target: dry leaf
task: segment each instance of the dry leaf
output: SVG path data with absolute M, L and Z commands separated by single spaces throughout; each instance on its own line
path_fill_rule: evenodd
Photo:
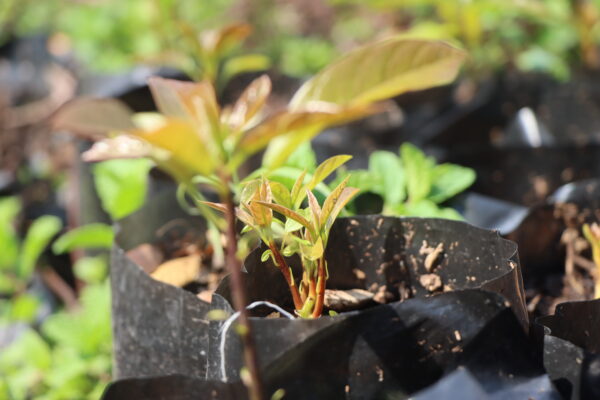
M 156 280 L 173 285 L 173 286 L 182 287 L 189 283 L 195 281 L 198 276 L 199 269 L 201 264 L 201 256 L 198 254 L 188 256 L 174 259 L 162 264 L 150 275 Z

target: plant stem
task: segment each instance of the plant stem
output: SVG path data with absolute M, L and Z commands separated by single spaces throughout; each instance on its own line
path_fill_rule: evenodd
M 251 400 L 264 400 L 264 393 L 260 373 L 256 349 L 246 308 L 247 300 L 246 292 L 241 269 L 241 263 L 237 256 L 237 237 L 235 227 L 235 210 L 232 191 L 228 190 L 224 197 L 227 210 L 226 216 L 227 224 L 227 253 L 226 263 L 230 273 L 231 285 L 234 307 L 239 313 L 239 317 L 240 335 L 243 343 L 245 364 L 250 376 L 250 382 L 248 386 L 249 394 Z
M 326 278 L 325 269 L 325 262 L 323 258 L 320 258 L 319 261 L 317 274 L 316 301 L 315 306 L 313 310 L 312 317 L 317 318 L 321 316 L 323 308 L 324 303 L 325 287 Z
M 279 268 L 285 279 L 289 287 L 293 299 L 295 310 L 301 310 L 303 303 L 301 299 L 300 295 L 294 281 L 292 273 L 290 268 L 281 254 L 278 249 L 274 242 L 270 242 L 269 247 L 277 263 L 277 267 Z

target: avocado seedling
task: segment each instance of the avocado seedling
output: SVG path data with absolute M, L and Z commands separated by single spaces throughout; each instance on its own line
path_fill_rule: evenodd
M 244 231 L 254 231 L 268 248 L 262 255 L 262 262 L 271 258 L 276 267 L 280 270 L 289 287 L 297 315 L 303 318 L 316 318 L 322 315 L 326 282 L 328 278 L 327 260 L 324 255 L 332 225 L 346 204 L 358 193 L 358 189 L 347 186 L 349 176 L 337 185 L 327 197 L 321 206 L 312 190 L 341 165 L 349 160 L 351 156 L 339 155 L 328 159 L 318 166 L 310 180 L 305 184 L 305 172 L 298 177 L 291 191 L 283 184 L 263 178 L 248 182 L 242 191 L 240 206 L 237 210 L 236 215 L 245 225 Z M 297 287 L 292 270 L 284 259 L 298 253 L 302 266 L 302 279 Z M 220 211 L 225 211 L 223 204 L 204 203 Z M 274 215 L 273 211 L 282 218 Z

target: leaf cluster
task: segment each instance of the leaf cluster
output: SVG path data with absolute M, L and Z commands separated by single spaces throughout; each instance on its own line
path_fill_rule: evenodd
M 321 183 L 337 169 L 352 157 L 344 155 L 339 155 L 327 159 L 317 167 L 309 180 L 305 171 L 299 175 L 290 190 L 284 184 L 264 178 L 249 181 L 243 186 L 239 207 L 236 211 L 236 215 L 245 225 L 243 232 L 255 232 L 268 248 L 262 255 L 263 262 L 271 258 L 274 264 L 280 269 L 290 288 L 297 314 L 303 317 L 319 317 L 322 311 L 325 282 L 327 278 L 327 266 L 324 254 L 332 225 L 344 207 L 358 192 L 357 188 L 348 187 L 349 176 L 340 182 L 329 194 L 321 205 L 313 193 L 316 186 Z M 298 287 L 294 284 L 293 274 L 284 257 L 290 257 L 296 254 L 300 257 L 303 269 L 303 277 Z M 224 205 L 206 202 L 205 204 L 226 213 Z
M 388 151 L 375 151 L 370 155 L 368 170 L 354 170 L 348 184 L 358 188 L 363 192 L 370 192 L 379 195 L 383 200 L 383 214 L 390 215 L 431 217 L 436 217 L 461 220 L 463 218 L 452 208 L 443 207 L 442 204 L 471 186 L 475 180 L 475 172 L 469 168 L 450 163 L 436 164 L 434 159 L 425 155 L 420 149 L 409 143 L 404 143 L 401 147 L 398 155 Z M 342 179 L 343 173 L 336 180 Z

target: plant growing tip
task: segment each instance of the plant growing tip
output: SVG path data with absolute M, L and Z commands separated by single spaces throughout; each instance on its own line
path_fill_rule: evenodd
M 348 179 L 343 180 L 329 195 L 321 206 L 312 191 L 316 185 L 322 181 L 340 166 L 351 158 L 350 156 L 336 156 L 324 161 L 317 169 L 311 180 L 304 185 L 304 173 L 299 176 L 291 192 L 284 186 L 262 179 L 260 184 L 249 183 L 246 188 L 253 192 L 248 203 L 242 202 L 242 207 L 246 207 L 252 219 L 245 221 L 247 227 L 255 231 L 268 248 L 263 255 L 263 261 L 271 257 L 274 263 L 281 271 L 289 287 L 297 314 L 303 318 L 315 318 L 320 316 L 323 310 L 326 281 L 328 277 L 327 264 L 324 254 L 331 226 L 346 204 L 358 193 L 358 189 L 347 187 Z M 296 287 L 292 272 L 283 255 L 288 257 L 297 253 L 301 260 L 303 270 L 302 279 Z M 270 218 L 269 225 L 259 223 L 256 219 L 256 215 L 261 215 L 258 210 L 268 211 Z M 272 185 L 278 189 L 278 196 L 263 196 Z M 307 199 L 307 205 L 303 207 L 304 199 Z M 282 225 L 284 229 L 273 229 Z M 274 216 L 273 211 L 279 214 Z
M 600 298 L 600 226 L 596 223 L 590 224 L 584 224 L 582 229 L 584 236 L 591 246 L 592 250 L 592 255 L 593 261 L 596 267 L 592 274 L 592 277 L 594 281 L 594 298 Z

